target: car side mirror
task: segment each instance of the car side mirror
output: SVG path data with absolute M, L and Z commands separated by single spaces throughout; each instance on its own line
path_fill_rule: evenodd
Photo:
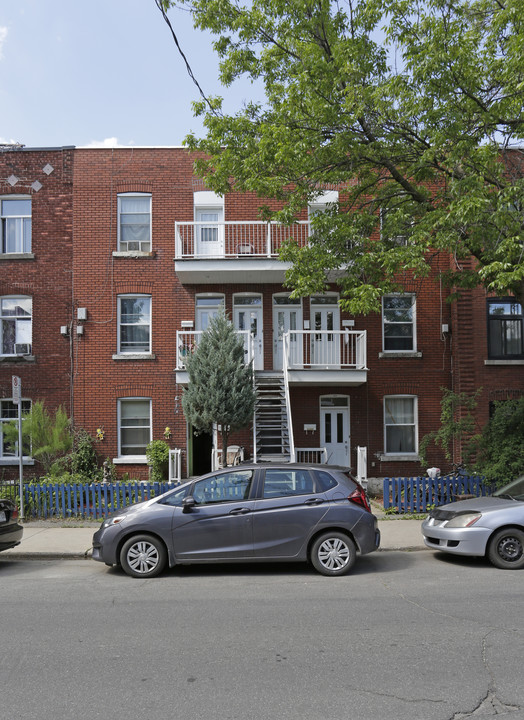
M 185 513 L 190 512 L 196 504 L 194 497 L 190 496 L 183 498 L 182 505 L 182 511 Z

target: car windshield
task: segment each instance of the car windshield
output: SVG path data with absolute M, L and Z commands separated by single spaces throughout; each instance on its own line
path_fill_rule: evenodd
M 518 478 L 507 485 L 495 491 L 492 495 L 496 497 L 507 498 L 519 501 L 524 501 L 524 474 Z

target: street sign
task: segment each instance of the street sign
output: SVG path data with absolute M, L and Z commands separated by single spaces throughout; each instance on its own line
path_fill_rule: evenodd
M 12 376 L 12 400 L 14 404 L 20 404 L 21 400 L 21 381 L 20 377 L 16 376 Z

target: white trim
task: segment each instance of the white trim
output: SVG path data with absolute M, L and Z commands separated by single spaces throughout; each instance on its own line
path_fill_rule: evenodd
M 134 401 L 147 401 L 149 404 L 149 439 L 145 446 L 152 440 L 152 398 L 143 396 L 132 396 L 128 397 L 122 397 L 117 399 L 117 428 L 118 450 L 118 459 L 113 461 L 120 464 L 131 463 L 146 463 L 147 461 L 146 455 L 133 455 L 123 456 L 121 453 L 121 436 L 122 430 L 121 419 L 122 421 L 121 412 L 122 403 Z
M 223 208 L 224 206 L 224 197 L 219 195 L 212 191 L 195 191 L 193 194 L 194 206 L 199 208 L 204 207 L 215 207 L 219 206 Z
M 117 351 L 116 356 L 124 358 L 135 356 L 142 358 L 151 358 L 152 354 L 152 295 L 145 293 L 125 293 L 117 295 Z M 133 299 L 136 298 L 149 298 L 149 341 L 147 350 L 141 351 L 132 350 L 128 351 L 121 349 L 121 300 L 126 299 Z
M 415 293 L 388 293 L 382 297 L 381 307 L 382 307 L 381 319 L 382 335 L 382 354 L 378 357 L 384 357 L 389 356 L 393 357 L 406 356 L 413 356 L 417 351 L 417 334 L 416 311 L 416 302 L 417 298 Z M 385 299 L 392 297 L 411 297 L 411 304 L 412 318 L 411 322 L 412 328 L 412 348 L 404 350 L 399 349 L 389 350 L 385 349 L 385 325 L 384 302 Z M 393 325 L 397 323 L 389 323 Z
M 383 457 L 386 459 L 396 459 L 401 460 L 414 459 L 418 458 L 419 439 L 418 420 L 418 396 L 411 394 L 392 394 L 383 396 L 383 430 L 384 450 Z M 402 427 L 414 427 L 414 441 L 415 449 L 411 452 L 387 452 L 387 437 L 386 428 L 392 426 L 386 423 L 386 401 L 394 399 L 413 399 L 413 423 L 405 423 Z

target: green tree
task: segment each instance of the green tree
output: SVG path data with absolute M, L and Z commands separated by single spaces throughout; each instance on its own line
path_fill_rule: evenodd
M 146 446 L 146 456 L 148 464 L 151 469 L 151 482 L 162 482 L 168 478 L 169 470 L 169 446 L 167 442 L 163 440 L 153 440 Z
M 482 388 L 471 394 L 465 392 L 457 393 L 446 388 L 441 388 L 443 392 L 441 403 L 440 427 L 436 430 L 425 435 L 420 442 L 419 453 L 422 465 L 426 465 L 428 449 L 433 445 L 442 449 L 447 460 L 451 463 L 454 459 L 455 450 L 459 448 L 464 462 L 469 463 L 476 451 L 479 438 L 479 430 L 474 414 L 481 394 Z
M 245 365 L 244 344 L 223 312 L 212 319 L 207 330 L 203 333 L 193 353 L 186 358 L 186 367 L 189 377 L 189 383 L 182 396 L 182 406 L 187 421 L 192 424 L 197 431 L 211 433 L 215 424 L 220 426 L 224 459 L 226 463 L 228 441 L 230 434 L 234 431 L 247 426 L 252 420 L 255 401 L 252 364 Z
M 22 422 L 22 442 L 25 452 L 41 463 L 44 475 L 51 473 L 53 464 L 61 457 L 68 453 L 73 444 L 73 437 L 68 416 L 62 406 L 58 407 L 54 414 L 49 413 L 42 401 L 33 402 L 30 412 L 23 415 Z M 12 422 L 3 427 L 8 443 L 15 444 L 18 440 L 18 422 Z
M 503 485 L 524 473 L 524 397 L 500 402 L 496 402 L 494 412 L 490 420 L 483 430 L 479 445 L 480 449 L 479 460 L 475 469 L 490 481 L 498 485 Z
M 165 17 L 172 4 L 191 10 L 196 27 L 217 36 L 214 46 L 220 58 L 220 81 L 226 88 L 243 75 L 263 87 L 265 101 L 249 101 L 233 115 L 223 113 L 221 97 L 204 98 L 194 104 L 195 114 L 203 117 L 206 130 L 204 139 L 191 135 L 185 140 L 191 149 L 205 153 L 195 168 L 213 190 L 222 193 L 235 189 L 282 201 L 284 209 L 274 213 L 264 206 L 261 215 L 289 224 L 324 188 L 343 187 L 339 200 L 328 212 L 313 219 L 316 230 L 307 248 L 287 243 L 281 257 L 293 263 L 287 281 L 298 296 L 324 291 L 333 268 L 348 268 L 340 280 L 343 307 L 354 313 L 377 310 L 381 295 L 401 289 L 406 272 L 418 279 L 427 276 L 433 266 L 454 289 L 482 286 L 501 295 L 512 294 L 524 302 L 524 186 L 521 145 L 524 131 L 524 17 L 521 0 L 351 0 L 345 4 L 332 0 L 213 0 L 156 0 Z

